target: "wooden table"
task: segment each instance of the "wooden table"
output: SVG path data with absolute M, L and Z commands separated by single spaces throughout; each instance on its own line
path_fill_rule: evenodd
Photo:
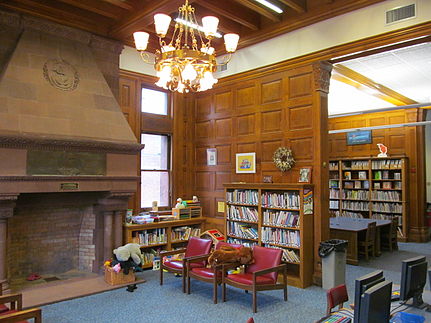
M 347 253 L 346 258 L 348 264 L 358 265 L 358 237 L 361 232 L 366 232 L 369 222 L 376 222 L 376 235 L 375 239 L 376 251 L 376 255 L 380 257 L 381 251 L 380 240 L 381 232 L 390 229 L 391 220 L 363 219 L 357 219 L 346 217 L 335 217 L 330 219 L 330 239 L 340 239 L 348 241 Z

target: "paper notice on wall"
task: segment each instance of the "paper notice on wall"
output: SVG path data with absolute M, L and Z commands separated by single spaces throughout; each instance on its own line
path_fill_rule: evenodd
M 218 212 L 223 213 L 224 213 L 225 209 L 225 203 L 223 202 L 218 202 Z

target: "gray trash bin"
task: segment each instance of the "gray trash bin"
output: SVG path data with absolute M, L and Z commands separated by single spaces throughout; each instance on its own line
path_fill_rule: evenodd
M 323 289 L 329 289 L 333 287 L 337 286 L 341 284 L 345 284 L 345 275 L 346 255 L 347 241 L 345 240 L 331 239 L 333 240 L 321 241 L 319 249 L 319 255 L 322 259 L 322 285 Z

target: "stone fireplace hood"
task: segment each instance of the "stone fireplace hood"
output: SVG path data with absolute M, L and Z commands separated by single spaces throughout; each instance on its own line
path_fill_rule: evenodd
M 26 193 L 78 191 L 136 192 L 137 170 L 137 155 L 142 147 L 137 141 L 125 118 L 113 93 L 118 94 L 118 58 L 122 48 L 121 44 L 70 28 L 46 22 L 39 19 L 0 12 L 0 39 L 5 48 L 0 54 L 0 195 Z

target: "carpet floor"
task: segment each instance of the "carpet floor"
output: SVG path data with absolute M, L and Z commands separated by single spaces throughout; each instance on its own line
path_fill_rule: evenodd
M 226 303 L 221 302 L 219 294 L 219 303 L 214 305 L 212 301 L 212 285 L 201 282 L 192 279 L 192 293 L 188 295 L 182 293 L 181 287 L 182 279 L 171 274 L 165 274 L 165 284 L 160 287 L 158 279 L 158 272 L 146 271 L 140 275 L 148 282 L 139 286 L 134 292 L 128 292 L 123 288 L 48 305 L 42 307 L 43 323 L 80 323 L 89 322 L 93 323 L 124 322 L 155 322 L 159 323 L 170 322 L 184 322 L 245 323 L 248 318 L 253 316 L 256 323 L 275 322 L 309 323 L 319 319 L 325 313 L 326 303 L 326 292 L 321 288 L 314 285 L 304 290 L 288 286 L 288 301 L 284 303 L 282 291 L 270 291 L 258 293 L 258 313 L 252 315 L 251 302 L 251 296 L 238 289 L 228 287 Z M 426 255 L 431 265 L 431 243 L 420 244 L 414 243 L 400 243 L 400 250 L 392 253 L 384 252 L 382 256 L 368 262 L 361 262 L 359 266 L 346 265 L 346 277 L 350 303 L 354 300 L 354 279 L 377 269 L 383 269 L 386 280 L 391 280 L 396 284 L 400 283 L 401 260 L 413 257 L 417 255 Z M 428 322 L 431 322 L 431 313 L 422 312 Z

